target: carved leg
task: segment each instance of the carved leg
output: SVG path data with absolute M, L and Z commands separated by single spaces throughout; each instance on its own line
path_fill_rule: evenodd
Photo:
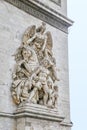
M 30 95 L 27 101 L 30 102 L 31 102 L 32 99 L 36 93 L 38 89 L 36 88 L 34 88 L 30 94 Z
M 48 97 L 48 93 L 45 93 L 43 98 L 44 102 L 44 105 L 47 105 Z

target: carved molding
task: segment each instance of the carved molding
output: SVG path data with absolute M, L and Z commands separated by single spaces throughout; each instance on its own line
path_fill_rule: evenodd
M 61 6 L 61 0 L 49 0 L 51 1 L 60 6 Z
M 68 33 L 68 27 L 72 25 L 73 21 L 72 21 L 61 14 L 60 14 L 56 11 L 49 7 L 45 5 L 40 2 L 38 2 L 34 0 L 33 1 L 31 0 L 4 0 L 12 4 L 20 9 L 21 9 L 30 14 L 36 17 L 49 24 L 53 26 L 66 33 Z
M 57 111 L 51 110 L 48 108 L 47 108 L 44 106 L 41 107 L 40 105 L 39 108 L 36 104 L 36 107 L 34 104 L 29 106 L 27 105 L 24 107 L 19 107 L 15 113 L 14 114 L 15 116 L 19 118 L 20 117 L 27 117 L 25 116 L 30 117 L 31 117 L 39 119 L 43 119 L 51 121 L 56 121 L 61 123 L 61 121 L 62 123 L 65 118 L 64 116 L 59 115 Z
M 5 117 L 15 119 L 25 117 L 30 117 L 34 118 L 37 117 L 37 119 L 43 119 L 51 121 L 56 121 L 61 123 L 64 119 L 64 117 L 59 115 L 58 114 L 58 113 L 51 114 L 53 113 L 51 112 L 49 112 L 45 114 L 46 113 L 42 113 L 43 111 L 43 109 L 40 109 L 40 113 L 38 110 L 38 113 L 36 112 L 37 110 L 32 112 L 31 109 L 27 108 L 29 109 L 27 111 L 25 108 L 21 108 L 23 109 L 19 109 L 21 110 L 14 113 L 1 113 L 0 111 L 0 117 Z M 32 108 L 33 110 L 33 107 Z
M 64 118 L 64 117 L 57 114 L 53 115 L 51 115 L 51 112 L 47 114 L 42 114 L 43 110 L 42 108 L 41 113 L 36 114 L 38 113 L 35 114 L 35 110 L 34 113 L 30 113 L 32 112 L 30 111 L 31 112 L 27 111 L 31 109 L 25 110 L 26 109 L 21 109 L 21 111 L 14 113 L 10 113 L 0 112 L 0 117 L 14 119 L 25 117 L 33 117 L 31 118 L 37 117 L 38 119 L 42 119 L 54 121 L 60 122 L 60 125 L 63 126 L 72 127 L 73 126 L 72 122 L 63 122 Z

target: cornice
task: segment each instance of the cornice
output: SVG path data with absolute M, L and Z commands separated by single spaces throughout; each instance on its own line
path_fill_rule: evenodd
M 57 1 L 53 0 L 49 0 L 51 1 L 57 5 L 61 6 L 61 0 Z
M 10 3 L 20 9 L 30 14 L 31 15 L 35 16 L 34 17 L 38 18 L 43 21 L 53 26 L 54 27 L 55 27 L 62 31 L 66 33 L 68 33 L 68 27 L 72 25 L 73 21 L 69 19 L 65 16 L 59 13 L 51 8 L 50 8 L 44 4 L 43 4 L 37 0 L 38 1 L 32 0 L 4 0 Z

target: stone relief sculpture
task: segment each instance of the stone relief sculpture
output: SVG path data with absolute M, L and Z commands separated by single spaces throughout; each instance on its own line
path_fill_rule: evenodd
M 37 28 L 36 27 L 35 25 L 32 26 L 27 29 L 24 34 L 22 44 L 18 49 L 15 56 L 16 64 L 15 69 L 13 75 L 13 80 L 11 90 L 12 95 L 13 99 L 16 104 L 21 104 L 25 102 L 30 103 L 38 104 L 47 106 L 48 107 L 54 108 L 57 106 L 58 94 L 58 87 L 55 82 L 59 80 L 57 76 L 56 69 L 56 61 L 54 57 L 53 56 L 52 49 L 53 45 L 51 33 L 48 30 L 46 33 L 46 24 L 42 22 L 42 25 Z

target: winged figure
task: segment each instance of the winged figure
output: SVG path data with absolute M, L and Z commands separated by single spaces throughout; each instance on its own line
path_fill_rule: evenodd
M 54 88 L 53 89 L 56 80 L 58 80 L 56 72 L 56 64 L 55 59 L 53 56 L 52 50 L 53 46 L 52 36 L 50 32 L 48 31 L 46 31 L 46 25 L 43 21 L 42 24 L 42 25 L 38 27 L 37 27 L 34 25 L 33 25 L 26 30 L 23 36 L 22 44 L 21 45 L 17 50 L 16 54 L 15 55 L 16 64 L 16 68 L 13 74 L 12 90 L 11 88 L 13 98 L 16 104 L 19 104 L 23 102 L 24 101 L 30 101 L 33 103 L 42 104 L 46 106 L 50 104 L 52 107 L 55 101 L 51 100 L 51 95 L 50 94 L 52 93 Z M 53 100 L 55 98 L 53 97 L 52 97 Z M 48 81 L 50 82 L 48 85 Z

